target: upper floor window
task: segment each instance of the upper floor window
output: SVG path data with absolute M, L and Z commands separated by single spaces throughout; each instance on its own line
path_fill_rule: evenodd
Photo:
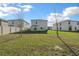
M 34 29 L 35 30 L 37 30 L 36 26 Z
M 75 29 L 76 31 L 76 26 Z
M 61 26 L 61 23 L 60 24 Z
M 1 22 L 0 20 L 0 24 L 1 26 Z
M 14 22 L 11 23 L 14 24 Z
M 70 24 L 70 21 L 67 23 Z
M 44 27 L 40 27 L 41 31 L 43 28 Z
M 60 31 L 62 29 L 60 26 Z
M 37 25 L 37 20 L 36 23 Z
M 79 25 L 79 22 L 77 22 L 77 25 Z
M 1 19 L 0 21 L 0 26 L 1 24 Z

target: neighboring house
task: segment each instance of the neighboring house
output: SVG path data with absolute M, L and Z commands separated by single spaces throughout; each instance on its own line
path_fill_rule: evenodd
M 0 35 L 2 35 L 11 33 L 18 32 L 21 30 L 26 30 L 30 28 L 30 24 L 27 22 L 23 20 L 17 19 L 19 20 L 11 20 L 5 21 L 7 20 L 0 19 Z
M 48 20 L 37 19 L 33 19 L 35 20 L 31 20 L 31 31 L 44 31 L 48 30 L 47 21 Z
M 58 23 L 57 22 L 58 26 L 58 30 L 69 31 L 79 31 L 79 21 L 67 20 L 63 20 L 65 21 L 62 21 Z M 56 22 L 54 25 L 53 23 L 53 30 L 57 30 Z
M 8 34 L 9 32 L 9 30 L 8 21 L 1 19 L 0 20 L 0 35 Z
M 30 29 L 30 23 L 29 23 L 26 21 L 24 21 L 23 24 L 23 30 L 27 30 Z
M 18 31 L 22 30 L 26 30 L 30 28 L 30 24 L 24 20 L 18 19 L 14 20 L 8 20 L 8 23 L 10 27 L 15 27 L 15 32 Z
M 48 30 L 52 30 L 52 26 L 48 26 Z

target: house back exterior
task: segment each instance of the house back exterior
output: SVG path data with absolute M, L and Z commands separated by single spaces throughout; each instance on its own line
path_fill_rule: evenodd
M 62 21 L 58 23 L 57 22 L 58 26 L 58 30 L 69 31 L 79 31 L 79 21 L 66 20 Z M 53 30 L 57 30 L 56 22 L 54 25 L 53 23 Z
M 14 26 L 16 31 L 20 31 L 20 28 L 22 30 L 26 30 L 30 28 L 30 24 L 24 20 L 16 19 L 18 20 L 8 20 L 9 25 L 10 27 Z
M 30 28 L 30 24 L 27 22 L 23 20 L 24 21 L 16 20 L 7 20 L 9 21 L 1 19 L 0 20 L 0 35 L 9 34 L 9 33 L 20 32 L 18 31 L 23 30 L 21 31 L 26 30 Z M 22 29 L 21 28 L 22 25 Z
M 0 35 L 8 34 L 9 32 L 8 21 L 1 19 L 0 20 Z
M 47 31 L 48 29 L 47 24 L 47 20 L 37 19 L 33 19 L 35 20 L 31 20 L 31 31 Z

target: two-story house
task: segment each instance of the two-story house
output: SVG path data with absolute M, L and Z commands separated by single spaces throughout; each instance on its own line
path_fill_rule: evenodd
M 57 23 L 58 24 L 58 30 L 69 31 L 79 31 L 79 21 L 67 20 L 62 21 Z M 53 30 L 57 30 L 57 28 L 56 23 L 54 24 L 53 25 Z
M 44 31 L 48 30 L 47 24 L 47 20 L 38 19 L 35 19 L 31 20 L 31 31 Z

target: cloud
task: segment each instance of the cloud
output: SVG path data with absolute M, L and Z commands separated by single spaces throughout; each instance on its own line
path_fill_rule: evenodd
M 24 7 L 24 12 L 28 12 L 31 11 L 32 7 L 33 9 L 32 5 L 26 5 L 22 6 Z
M 19 13 L 17 12 L 21 10 L 20 9 L 16 7 L 10 6 L 12 7 L 8 6 L 10 4 L 8 3 L 0 3 L 0 17 L 9 15 L 10 14 Z
M 4 7 L 4 12 L 7 13 L 17 13 L 22 10 L 19 9 L 21 8 L 11 7 L 6 7 L 5 9 Z
M 31 5 L 24 5 L 20 7 L 24 8 L 24 10 L 22 11 L 27 12 L 32 11 L 30 10 L 34 7 Z
M 8 3 L 0 3 L 0 7 L 7 7 L 8 5 Z
M 48 26 L 53 26 L 53 23 L 56 23 L 56 19 L 58 22 L 62 20 L 62 14 L 58 13 L 50 13 L 50 14 L 47 18 L 48 22 Z
M 79 15 L 79 7 L 67 7 L 69 8 L 65 8 L 62 12 L 63 13 L 49 13 L 51 14 L 47 17 L 48 21 L 48 24 L 50 24 L 56 23 L 56 19 L 58 22 L 65 20 L 69 20 L 70 19 L 70 15 L 71 16 Z M 53 25 L 49 25 L 51 26 Z
M 54 18 L 53 21 L 51 16 L 48 16 L 47 18 L 48 22 L 48 26 L 52 26 L 53 24 L 54 22 L 55 24 Z
M 32 9 L 25 8 L 27 9 L 24 9 L 24 12 L 28 12 Z
M 19 12 L 21 10 L 19 8 L 13 7 L 0 7 L 0 15 L 1 13 L 0 18 L 2 16 L 6 16 L 10 14 L 14 14 Z
M 1 13 L 0 17 L 3 16 L 5 16 L 6 14 L 6 16 L 10 14 L 14 14 L 22 11 L 21 10 L 23 7 L 23 11 L 21 12 L 28 12 L 32 10 L 30 9 L 34 8 L 30 5 L 25 5 L 21 6 L 23 5 L 17 3 L 17 6 L 21 7 L 20 8 L 8 5 L 10 4 L 8 3 L 0 3 L 0 13 Z
M 21 7 L 32 9 L 30 8 L 33 8 L 32 5 L 25 5 Z
M 62 16 L 64 15 L 60 13 L 50 13 L 50 14 L 47 18 L 48 22 L 48 26 L 53 26 L 54 22 L 55 24 L 57 19 L 57 22 L 59 22 L 63 20 L 67 20 L 70 19 L 70 18 L 66 16 Z
M 19 11 L 20 11 L 20 9 L 13 7 L 7 7 L 3 8 L 0 8 L 0 12 L 1 11 L 4 13 L 15 13 Z
M 70 7 L 66 8 L 63 12 L 63 16 L 70 16 L 79 15 L 79 7 Z
M 1 12 L 0 13 L 0 17 L 5 16 L 9 15 L 7 14 L 5 14 Z

